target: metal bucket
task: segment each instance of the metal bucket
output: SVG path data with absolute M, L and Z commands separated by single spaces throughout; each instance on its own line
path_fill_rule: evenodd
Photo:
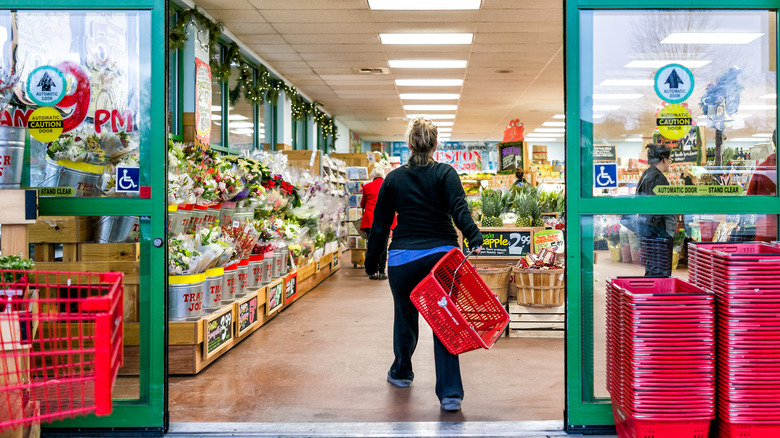
M 210 205 L 206 213 L 204 221 L 205 221 L 205 226 L 210 227 L 214 226 L 219 221 L 221 208 L 222 208 L 222 203 L 216 203 Z M 218 223 L 222 226 L 222 221 Z
M 245 258 L 240 261 L 237 270 L 237 287 L 235 295 L 237 297 L 243 297 L 248 292 L 249 270 L 249 259 Z
M 261 262 L 261 277 L 258 286 L 261 286 L 271 282 L 272 264 L 273 260 L 268 258 L 266 255 Z
M 240 228 L 246 225 L 249 221 L 249 220 L 253 219 L 253 213 L 248 212 L 244 211 L 236 211 L 233 215 L 233 223 L 236 224 Z
M 176 213 L 175 223 L 175 227 L 180 230 L 178 234 L 171 234 L 172 236 L 176 236 L 182 233 L 187 233 L 190 229 L 190 223 L 192 219 L 193 209 L 194 206 L 191 204 L 179 204 Z
M 203 284 L 203 309 L 204 313 L 215 311 L 220 308 L 222 299 L 222 288 L 224 267 L 208 269 L 205 273 L 205 280 Z
M 80 162 L 75 162 L 68 160 L 59 160 L 56 163 L 47 159 L 44 174 L 44 178 L 41 184 L 42 187 L 74 187 L 76 197 L 97 197 L 101 195 L 100 188 L 102 183 L 103 167 L 98 165 Z
M 221 224 L 229 227 L 233 227 L 233 217 L 235 210 L 235 202 L 223 202 L 219 218 Z
M 134 243 L 140 241 L 140 221 L 138 216 L 103 216 L 96 222 L 94 238 L 97 243 Z
M 192 212 L 192 216 L 188 230 L 191 233 L 196 232 L 202 228 L 205 225 L 206 215 L 208 211 L 208 207 L 200 205 L 195 205 Z
M 283 247 L 276 249 L 275 252 L 279 257 L 280 261 L 280 275 L 286 273 L 288 269 L 289 251 L 287 246 L 283 246 Z
M 272 278 L 276 278 L 280 276 L 281 274 L 281 257 L 278 253 L 274 251 L 273 253 L 272 260 L 273 258 L 271 273 Z
M 204 274 L 189 275 L 168 276 L 168 299 L 169 321 L 181 321 L 196 320 L 200 318 L 202 314 L 202 305 L 203 285 L 205 278 Z
M 222 305 L 228 304 L 234 301 L 237 288 L 237 279 L 238 271 L 237 273 L 238 264 L 237 262 L 224 267 L 222 290 Z
M 262 273 L 264 266 L 264 256 L 261 254 L 255 254 L 250 256 L 249 261 L 249 276 L 248 285 L 249 289 L 254 289 L 258 288 L 261 284 L 262 278 Z
M 19 189 L 21 185 L 22 171 L 24 160 L 24 154 L 26 130 L 22 127 L 14 127 L 4 126 L 0 128 L 0 189 Z

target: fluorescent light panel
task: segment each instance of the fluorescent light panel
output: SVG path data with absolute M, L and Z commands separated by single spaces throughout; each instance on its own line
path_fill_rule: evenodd
M 463 79 L 396 79 L 395 82 L 397 86 L 462 86 L 463 82 Z
M 414 104 L 410 105 L 404 105 L 403 109 L 407 111 L 454 111 L 457 109 L 457 105 L 439 105 Z
M 640 98 L 644 96 L 644 94 L 630 93 L 604 93 L 600 94 L 596 93 L 598 94 L 593 94 L 593 100 L 632 100 Z
M 670 64 L 680 64 L 690 69 L 698 68 L 711 63 L 711 60 L 634 60 L 625 65 L 625 68 L 650 68 L 657 69 Z
M 240 114 L 229 114 L 228 116 L 228 120 L 231 121 L 249 120 L 248 117 L 244 116 Z
M 728 138 L 727 141 L 742 142 L 754 142 L 752 143 L 764 141 L 766 139 L 756 138 Z
M 252 122 L 238 121 L 231 121 L 229 124 L 230 129 L 247 128 L 253 128 L 254 126 Z
M 565 119 L 565 114 L 556 114 L 551 118 L 556 119 Z
M 368 0 L 369 8 L 375 10 L 474 10 L 480 8 L 481 0 Z
M 453 129 L 452 127 L 439 127 L 441 128 L 437 128 L 438 132 L 445 133 L 451 133 Z
M 653 86 L 655 82 L 651 79 L 608 79 L 601 82 L 600 86 Z
M 460 98 L 460 94 L 456 93 L 401 93 L 399 97 L 403 100 L 456 100 Z
M 450 120 L 455 119 L 455 114 L 409 114 L 405 117 L 408 119 L 414 119 L 418 117 L 422 117 L 433 120 Z
M 438 127 L 443 127 L 450 126 L 448 127 L 454 126 L 454 122 L 452 121 L 439 121 L 433 123 Z
M 632 138 L 627 138 L 623 141 L 628 142 L 643 142 L 643 138 L 641 137 L 630 137 Z
M 537 133 L 533 132 L 531 133 L 525 134 L 525 137 L 529 138 L 544 137 L 564 137 L 566 133 Z
M 381 44 L 392 45 L 464 45 L 471 44 L 473 40 L 473 33 L 379 33 Z
M 565 122 L 548 121 L 543 123 L 542 126 L 551 127 L 565 127 Z
M 766 138 L 770 138 L 774 135 L 771 133 L 760 133 L 756 134 L 753 134 L 752 137 L 759 137 Z
M 537 138 L 535 137 L 533 138 L 528 138 L 527 140 L 530 142 L 552 142 L 557 141 L 557 139 L 552 137 Z
M 391 68 L 398 68 L 443 69 L 466 68 L 467 64 L 467 60 L 389 60 L 388 63 Z
M 733 32 L 674 32 L 659 42 L 662 44 L 747 44 L 764 35 L 763 33 Z
M 543 133 L 565 133 L 565 128 L 537 128 L 532 132 Z
M 610 111 L 619 109 L 622 106 L 618 105 L 593 105 L 592 109 L 595 111 Z

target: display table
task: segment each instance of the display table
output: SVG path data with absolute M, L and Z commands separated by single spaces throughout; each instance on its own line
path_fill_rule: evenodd
M 281 312 L 335 272 L 341 267 L 342 249 L 340 248 L 324 256 L 274 279 L 269 283 L 238 298 L 234 302 L 221 307 L 218 311 L 212 312 L 195 321 L 169 322 L 169 341 L 168 358 L 169 374 L 177 375 L 192 375 L 198 373 Z

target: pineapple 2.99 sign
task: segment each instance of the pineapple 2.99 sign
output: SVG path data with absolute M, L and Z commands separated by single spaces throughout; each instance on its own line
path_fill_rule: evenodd
M 490 231 L 482 229 L 483 239 L 483 244 L 479 256 L 496 257 L 512 257 L 525 255 L 531 252 L 532 244 L 532 231 L 513 230 L 501 231 Z M 467 244 L 467 240 L 464 240 L 464 244 Z

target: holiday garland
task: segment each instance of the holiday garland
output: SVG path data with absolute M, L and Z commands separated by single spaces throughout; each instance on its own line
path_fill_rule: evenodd
M 258 67 L 257 83 L 255 83 L 252 73 L 252 67 L 242 59 L 238 44 L 234 42 L 227 47 L 226 55 L 223 60 L 218 56 L 211 55 L 210 66 L 212 77 L 221 82 L 227 82 L 231 75 L 234 64 L 238 68 L 239 76 L 234 87 L 228 91 L 228 98 L 231 105 L 235 104 L 243 91 L 244 98 L 253 105 L 262 104 L 266 99 L 270 102 L 276 102 L 279 96 L 280 91 L 283 91 L 291 103 L 292 118 L 297 121 L 305 120 L 309 115 L 322 127 L 323 140 L 332 136 L 335 142 L 337 128 L 333 119 L 317 108 L 321 104 L 317 102 L 308 103 L 297 91 L 294 86 L 288 85 L 282 81 L 272 78 L 266 67 L 262 65 Z M 208 51 L 212 54 L 223 28 L 222 24 L 213 21 L 200 12 L 197 7 L 178 12 L 178 17 L 169 30 L 169 46 L 171 50 L 179 50 L 184 49 L 188 40 L 187 27 L 191 22 L 196 22 L 198 27 L 209 32 Z M 170 16 L 175 17 L 176 12 L 172 12 Z

